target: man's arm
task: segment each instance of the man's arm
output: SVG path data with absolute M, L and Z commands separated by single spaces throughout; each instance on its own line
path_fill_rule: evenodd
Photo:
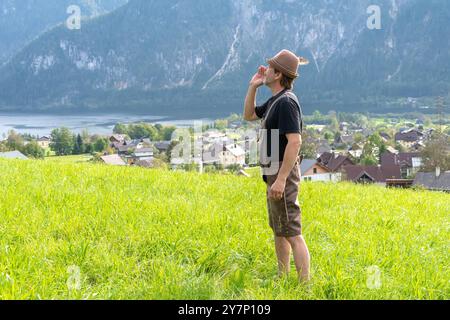
M 244 120 L 249 121 L 254 121 L 259 119 L 255 112 L 256 104 L 256 94 L 259 87 L 263 85 L 264 81 L 265 73 L 267 68 L 263 66 L 260 66 L 257 73 L 253 77 L 250 82 L 247 94 L 245 101 L 244 110 Z
M 280 169 L 278 174 L 277 179 L 271 188 L 271 197 L 277 199 L 281 199 L 283 195 L 285 188 L 287 179 L 296 162 L 302 143 L 301 135 L 297 133 L 291 134 L 286 134 L 288 141 L 285 151 L 282 165 Z
M 254 85 L 250 85 L 248 89 L 247 95 L 245 100 L 244 113 L 244 120 L 249 121 L 255 121 L 259 119 L 255 112 L 256 103 L 256 99 L 257 87 Z
M 301 135 L 297 133 L 292 134 L 286 134 L 288 141 L 285 152 L 282 165 L 279 172 L 278 177 L 279 178 L 286 181 L 292 169 L 293 169 L 300 151 L 302 143 Z

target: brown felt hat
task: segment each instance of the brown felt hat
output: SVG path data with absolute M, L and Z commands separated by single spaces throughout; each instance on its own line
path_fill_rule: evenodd
M 299 65 L 306 65 L 310 62 L 305 58 L 299 57 L 292 52 L 288 50 L 284 49 L 284 50 L 280 51 L 277 55 L 272 58 L 267 60 L 267 63 L 274 68 L 281 72 L 288 77 L 294 79 L 299 76 L 298 69 Z

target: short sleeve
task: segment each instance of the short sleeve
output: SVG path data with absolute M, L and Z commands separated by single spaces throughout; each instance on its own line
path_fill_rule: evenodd
M 281 100 L 278 109 L 278 115 L 279 113 L 278 122 L 279 133 L 282 134 L 297 133 L 301 134 L 301 116 L 299 110 L 299 108 L 295 102 L 289 98 Z
M 260 106 L 255 107 L 255 113 L 258 117 L 258 118 L 262 119 L 264 116 L 267 110 L 268 105 L 269 101 L 267 101 L 267 102 Z

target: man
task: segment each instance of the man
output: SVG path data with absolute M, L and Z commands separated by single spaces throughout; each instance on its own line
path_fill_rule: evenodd
M 298 195 L 300 179 L 299 157 L 298 157 L 301 146 L 302 116 L 300 106 L 297 99 L 292 91 L 293 82 L 298 76 L 298 67 L 309 62 L 304 58 L 298 57 L 289 50 L 283 50 L 274 57 L 268 60 L 268 67 L 261 66 L 250 82 L 247 95 L 245 100 L 244 117 L 245 121 L 255 121 L 263 118 L 262 127 L 263 131 L 267 130 L 266 139 L 262 143 L 260 149 L 260 155 L 273 148 L 272 143 L 278 144 L 278 156 L 269 155 L 272 170 L 273 164 L 277 164 L 275 172 L 263 171 L 263 178 L 267 185 L 267 203 L 269 219 L 269 223 L 274 232 L 275 238 L 275 246 L 278 262 L 279 276 L 287 275 L 290 270 L 290 252 L 292 247 L 295 264 L 300 282 L 308 282 L 310 277 L 310 258 L 308 249 L 301 232 L 301 211 L 298 201 Z M 257 107 L 255 101 L 258 88 L 264 84 L 271 89 L 273 95 L 265 104 Z M 277 141 L 271 141 L 271 130 L 279 133 Z

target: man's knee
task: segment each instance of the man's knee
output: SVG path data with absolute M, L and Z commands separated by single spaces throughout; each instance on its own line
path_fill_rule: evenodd
M 289 237 L 285 238 L 289 243 L 292 247 L 296 246 L 302 243 L 303 239 L 301 235 L 297 235 L 299 236 Z

